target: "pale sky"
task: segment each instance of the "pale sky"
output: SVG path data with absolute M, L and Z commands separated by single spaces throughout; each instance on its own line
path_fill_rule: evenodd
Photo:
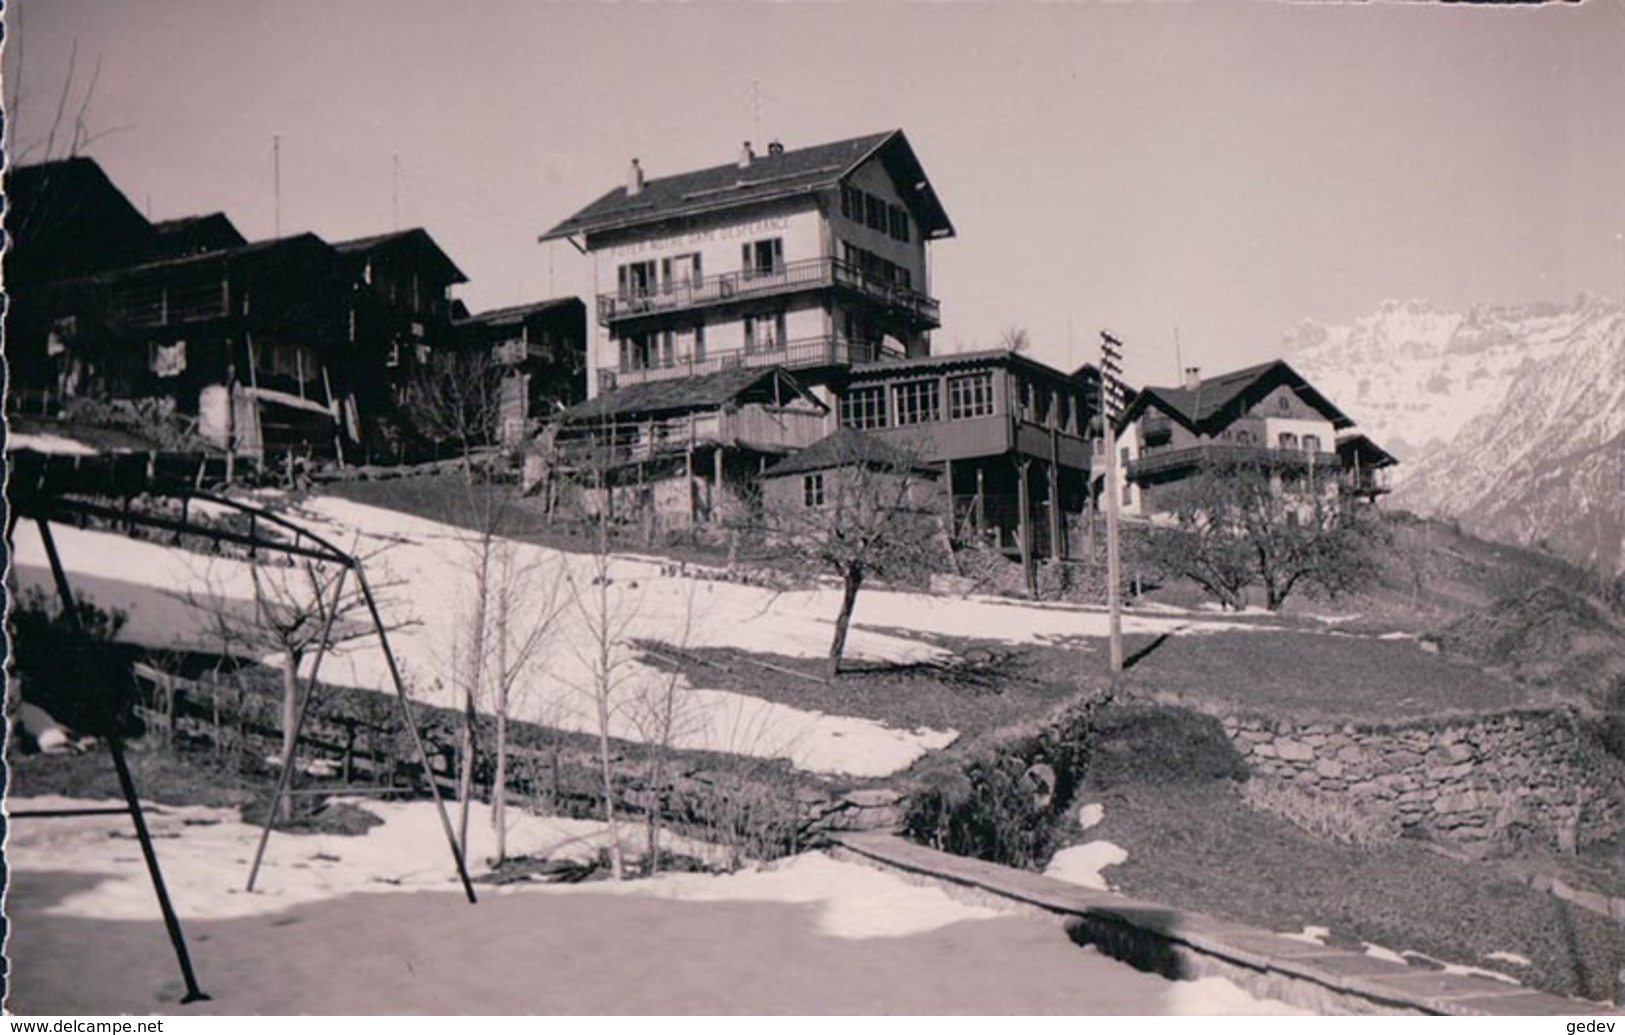
M 87 150 L 154 220 L 223 209 L 250 240 L 275 231 L 271 138 L 281 135 L 281 232 L 313 231 L 332 241 L 394 227 L 393 155 L 399 155 L 399 226 L 424 225 L 472 279 L 459 293 L 472 310 L 592 290 L 588 266 L 567 244 L 537 245 L 538 234 L 619 183 L 634 155 L 651 177 L 729 161 L 744 138 L 794 147 L 897 127 L 905 129 L 959 232 L 932 247 L 932 291 L 944 304 L 936 351 L 994 344 L 1005 326 L 1028 328 L 1036 357 L 1064 367 L 1094 357 L 1103 326 L 1126 340 L 1131 381 L 1172 382 L 1176 325 L 1185 363 L 1214 372 L 1275 356 L 1286 328 L 1304 317 L 1346 322 L 1393 298 L 1424 298 L 1446 306 L 1625 296 L 1625 92 L 1625 0 L 1507 9 L 1422 4 L 1150 3 L 999 5 L 785 3 L 589 4 L 405 0 L 326 2 L 23 0 L 7 4 L 6 101 L 22 86 L 13 147 L 41 152 L 76 38 L 79 66 L 68 121 L 99 56 L 103 65 L 87 124 L 104 135 Z

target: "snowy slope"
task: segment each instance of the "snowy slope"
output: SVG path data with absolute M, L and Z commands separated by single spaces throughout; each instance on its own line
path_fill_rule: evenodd
M 687 577 L 655 561 L 616 556 L 611 565 L 606 618 L 614 628 L 611 733 L 641 741 L 668 676 L 643 662 L 632 641 L 655 640 L 675 645 L 725 647 L 820 659 L 827 650 L 839 601 L 839 588 L 787 592 Z M 304 526 L 367 557 L 368 579 L 381 588 L 380 606 L 390 624 L 401 626 L 389 636 L 413 696 L 437 706 L 457 707 L 457 675 L 466 669 L 467 631 L 459 617 L 473 613 L 471 534 L 436 522 L 328 497 L 314 497 L 288 514 Z M 128 613 L 122 637 L 148 646 L 217 649 L 210 612 L 253 613 L 253 570 L 246 561 L 64 526 L 54 532 L 74 585 L 100 606 Z M 672 738 L 678 747 L 784 759 L 807 771 L 863 776 L 885 776 L 954 741 L 955 730 L 897 728 L 860 717 L 824 714 L 741 693 L 697 686 L 678 680 Z M 945 652 L 929 640 L 937 635 L 997 638 L 1019 643 L 1068 642 L 1107 635 L 1107 615 L 1100 609 L 1018 605 L 995 599 L 953 599 L 871 589 L 860 596 L 847 652 L 853 658 L 904 663 L 941 659 Z M 549 727 L 595 731 L 594 664 L 597 648 L 589 615 L 573 604 L 563 609 L 541 659 L 521 680 L 515 714 Z M 513 542 L 515 567 L 534 567 L 539 581 L 513 619 L 521 630 L 549 578 L 581 586 L 584 605 L 593 605 L 593 558 Z M 321 678 L 339 685 L 386 691 L 391 685 L 383 656 L 371 638 L 342 645 L 326 657 Z M 1193 634 L 1269 627 L 1185 612 L 1127 615 L 1124 632 Z M 22 587 L 50 584 L 38 532 L 25 523 L 16 532 L 16 573 Z M 301 578 L 299 569 L 266 568 L 262 579 Z M 210 605 L 200 610 L 187 596 Z

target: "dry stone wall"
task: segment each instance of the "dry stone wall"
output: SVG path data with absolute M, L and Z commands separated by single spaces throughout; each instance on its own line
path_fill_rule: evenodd
M 1392 835 L 1425 835 L 1463 843 L 1481 843 L 1508 838 L 1548 844 L 1570 852 L 1579 844 L 1612 838 L 1625 826 L 1625 764 L 1605 751 L 1595 726 L 1569 711 L 1526 711 L 1452 719 L 1434 719 L 1388 724 L 1320 724 L 1245 717 L 1224 718 L 1225 731 L 1246 760 L 1254 778 L 1277 781 L 1297 792 L 1338 802 L 1386 824 Z

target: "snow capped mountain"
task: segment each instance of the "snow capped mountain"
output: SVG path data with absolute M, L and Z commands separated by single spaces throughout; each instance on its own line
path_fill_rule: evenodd
M 1418 302 L 1387 302 L 1372 316 L 1331 328 L 1308 320 L 1287 332 L 1285 357 L 1376 439 L 1406 462 L 1396 471 L 1394 505 L 1421 513 L 1452 517 L 1477 534 L 1527 544 L 1545 543 L 1564 556 L 1615 571 L 1625 569 L 1625 305 L 1583 297 L 1568 305 L 1478 306 L 1461 315 Z
M 1562 352 L 1580 324 L 1592 318 L 1597 303 L 1582 300 L 1572 307 L 1541 304 L 1514 307 L 1478 306 L 1464 314 L 1445 311 L 1423 301 L 1385 302 L 1374 314 L 1345 325 L 1327 326 L 1307 319 L 1287 332 L 1283 351 L 1289 362 L 1402 461 L 1414 460 L 1452 441 L 1467 422 L 1498 405 L 1525 364 Z

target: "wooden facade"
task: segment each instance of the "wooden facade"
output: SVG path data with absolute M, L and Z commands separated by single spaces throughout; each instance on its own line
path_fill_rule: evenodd
M 1089 434 L 1097 405 L 1085 381 L 1011 351 L 1001 350 L 918 358 L 859 366 L 835 384 L 840 425 L 866 432 L 941 469 L 945 492 L 953 499 L 953 526 L 958 537 L 980 536 L 1027 560 L 1070 555 L 1069 540 L 1086 518 L 1091 457 Z

